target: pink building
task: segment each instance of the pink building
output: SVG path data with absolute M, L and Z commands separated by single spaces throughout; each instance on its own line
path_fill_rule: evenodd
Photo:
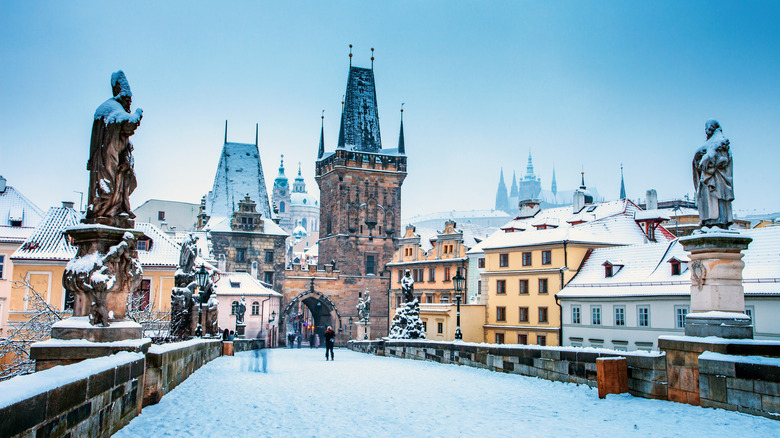
M 236 314 L 243 296 L 245 300 L 246 310 L 244 315 L 245 331 L 245 338 L 249 339 L 256 338 L 266 339 L 266 346 L 276 347 L 278 343 L 278 329 L 277 318 L 279 317 L 282 295 L 253 277 L 248 273 L 224 273 L 215 285 L 215 290 L 220 309 L 218 316 L 219 328 L 236 331 Z

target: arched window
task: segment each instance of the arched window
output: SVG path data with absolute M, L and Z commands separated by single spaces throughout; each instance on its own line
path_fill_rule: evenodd
M 237 301 L 233 301 L 232 303 L 231 314 L 233 315 L 237 315 L 239 311 L 239 302 Z
M 252 303 L 251 312 L 252 315 L 259 315 L 260 307 L 260 306 L 259 302 L 256 301 Z
M 303 218 L 301 222 L 301 226 L 305 229 L 307 228 L 307 219 L 305 218 Z
M 280 213 L 284 213 L 285 211 L 285 202 L 281 201 L 279 205 L 279 211 Z

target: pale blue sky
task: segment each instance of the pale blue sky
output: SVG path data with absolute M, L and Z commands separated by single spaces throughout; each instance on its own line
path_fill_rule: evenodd
M 89 180 L 85 169 L 93 111 L 111 94 L 109 79 L 113 70 L 124 69 L 134 93 L 134 106 L 144 108 L 144 120 L 133 139 L 139 186 L 132 198 L 134 207 L 151 198 L 197 202 L 211 187 L 228 119 L 230 141 L 254 142 L 254 123 L 260 123 L 260 150 L 269 190 L 283 152 L 290 177 L 300 161 L 309 188 L 314 189 L 314 165 L 319 137 L 320 111 L 325 110 L 326 151 L 335 148 L 341 99 L 346 84 L 348 43 L 354 44 L 354 65 L 370 66 L 370 47 L 376 48 L 375 74 L 384 147 L 396 148 L 400 105 L 403 101 L 409 172 L 403 191 L 403 216 L 444 210 L 492 208 L 501 165 L 508 180 L 514 169 L 522 176 L 530 149 L 544 188 L 549 188 L 554 165 L 560 191 L 576 186 L 584 166 L 586 182 L 610 200 L 619 194 L 620 163 L 624 164 L 629 198 L 644 198 L 645 189 L 656 188 L 661 200 L 693 193 L 690 162 L 695 149 L 704 142 L 704 122 L 716 117 L 733 144 L 736 209 L 780 211 L 780 144 L 776 131 L 780 126 L 780 2 L 579 1 L 491 2 L 458 1 L 334 2 L 157 2 L 27 2 L 2 0 L 0 4 L 0 174 L 42 208 L 77 199 Z

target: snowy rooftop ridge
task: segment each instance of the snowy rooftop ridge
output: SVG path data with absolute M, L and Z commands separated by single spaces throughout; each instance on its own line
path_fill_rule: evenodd
M 206 206 L 206 215 L 213 216 L 230 217 L 234 211 L 238 211 L 238 202 L 248 195 L 257 204 L 256 210 L 266 218 L 272 218 L 271 210 L 260 157 L 257 144 L 225 142 L 223 146 L 212 189 L 207 195 Z
M 11 186 L 6 186 L 4 191 L 0 193 L 0 242 L 21 243 L 30 235 L 41 220 L 45 214 L 39 208 L 23 195 Z
M 281 297 L 281 294 L 268 287 L 248 273 L 228 272 L 221 275 L 220 280 L 215 285 L 215 292 L 218 296 L 223 295 L 266 296 L 270 296 Z

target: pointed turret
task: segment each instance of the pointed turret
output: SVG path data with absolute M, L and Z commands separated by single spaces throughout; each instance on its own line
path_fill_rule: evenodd
M 624 183 L 623 170 L 623 166 L 621 163 L 621 181 L 620 194 L 620 198 L 618 199 L 626 199 L 626 192 Z
M 403 119 L 403 110 L 404 112 L 403 105 L 404 105 L 402 102 L 400 121 L 400 127 L 398 145 L 398 153 L 404 155 L 405 155 L 405 144 L 404 140 Z
M 555 173 L 555 168 L 553 168 L 551 190 L 553 194 L 556 198 L 557 200 L 557 185 Z
M 515 198 L 518 196 L 518 188 L 516 180 L 516 175 L 515 171 L 513 171 L 511 187 L 510 188 L 510 197 Z
M 507 189 L 504 181 L 503 168 L 501 168 L 500 177 L 496 197 L 495 206 L 495 210 L 505 211 L 509 210 L 509 206 L 507 193 Z
M 317 158 L 320 159 L 323 157 L 324 153 L 324 111 L 323 109 L 321 120 L 322 118 L 321 125 L 321 132 L 318 151 L 318 155 Z
M 529 149 L 528 164 L 527 162 L 526 174 L 524 178 L 526 180 L 535 180 L 534 169 L 532 161 L 532 156 L 530 151 Z
M 299 161 L 299 166 L 298 173 L 294 181 L 293 186 L 293 193 L 304 193 L 306 192 L 304 179 L 303 180 L 301 169 L 301 164 Z

